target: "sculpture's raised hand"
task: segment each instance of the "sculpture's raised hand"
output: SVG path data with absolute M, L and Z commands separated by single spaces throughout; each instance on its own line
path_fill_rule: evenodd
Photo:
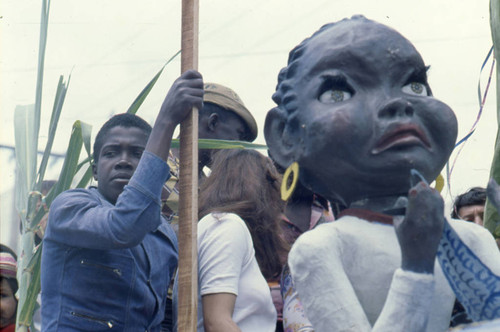
M 410 189 L 408 197 L 408 204 L 405 217 L 396 217 L 394 221 L 395 229 L 401 249 L 402 259 L 402 269 L 422 273 L 433 273 L 434 269 L 434 263 L 444 224 L 443 211 L 444 203 L 439 193 L 424 182 L 420 182 Z

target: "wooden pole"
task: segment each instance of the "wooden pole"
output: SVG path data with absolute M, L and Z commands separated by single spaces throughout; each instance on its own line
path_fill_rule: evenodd
M 198 109 L 193 109 L 190 116 L 180 124 L 180 174 L 179 185 L 180 189 L 179 206 L 179 258 L 178 307 L 178 331 L 197 331 L 197 300 L 198 296 L 197 257 L 197 231 L 198 207 Z M 199 5 L 198 0 L 182 0 L 181 72 L 191 69 L 198 69 L 198 19 Z

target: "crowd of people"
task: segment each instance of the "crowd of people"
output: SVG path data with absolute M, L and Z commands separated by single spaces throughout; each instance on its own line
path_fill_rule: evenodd
M 444 216 L 443 197 L 427 184 L 437 177 L 451 154 L 457 136 L 457 120 L 449 107 L 432 96 L 423 60 L 412 44 L 395 30 L 359 15 L 323 27 L 292 50 L 286 67 L 281 70 L 273 99 L 278 105 L 267 113 L 264 131 L 270 157 L 252 150 L 199 150 L 198 297 L 198 331 L 446 331 L 450 325 L 499 318 L 500 307 L 493 289 L 478 301 L 474 292 L 464 292 L 460 277 L 463 271 L 475 273 L 474 284 L 486 283 L 485 274 L 500 277 L 500 253 L 491 234 L 481 226 L 486 190 L 477 188 L 457 198 L 451 219 Z M 152 127 L 137 115 L 116 114 L 99 129 L 93 147 L 93 174 L 98 186 L 69 190 L 59 195 L 51 205 L 43 240 L 41 275 L 41 331 L 176 331 L 178 244 L 177 245 L 179 153 L 170 147 L 175 127 L 195 108 L 199 109 L 199 138 L 253 141 L 259 133 L 255 119 L 235 92 L 219 84 L 204 82 L 200 73 L 189 69 L 176 80 L 168 92 Z M 15 325 L 16 254 L 1 246 L 2 332 Z M 463 263 L 461 258 L 471 254 L 481 265 Z M 456 246 L 444 248 L 443 240 L 448 235 Z M 452 263 L 445 268 L 444 251 Z M 500 196 L 500 190 L 493 188 L 491 192 Z

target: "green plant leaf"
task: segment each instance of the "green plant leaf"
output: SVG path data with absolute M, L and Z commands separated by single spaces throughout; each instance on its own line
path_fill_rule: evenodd
M 35 200 L 30 197 L 29 192 L 36 188 L 36 176 L 38 141 L 40 124 L 45 52 L 50 4 L 50 0 L 42 0 L 38 63 L 35 104 L 32 110 L 16 108 L 15 116 L 16 172 L 16 207 L 22 220 L 23 232 L 21 239 L 22 250 L 18 264 L 19 297 L 17 317 L 17 330 L 26 330 L 31 321 L 33 312 L 30 308 L 36 304 L 36 297 L 39 291 L 39 285 L 33 299 L 33 287 L 40 283 L 40 267 L 36 270 L 37 277 L 33 278 L 33 273 L 28 273 L 25 269 L 33 256 L 34 240 L 34 234 L 28 227 L 29 222 L 28 217 L 34 216 Z
M 85 149 L 87 153 L 87 157 L 86 161 L 88 158 L 89 165 L 91 165 L 92 156 L 91 155 L 91 136 L 92 126 L 86 124 L 82 126 L 82 138 Z
M 180 50 L 175 54 L 164 64 L 160 70 L 139 94 L 134 101 L 127 111 L 127 113 L 129 113 L 136 114 L 136 113 L 150 92 L 160 76 L 162 72 L 165 67 L 166 66 L 181 53 L 181 50 Z
M 91 164 L 92 166 L 91 159 L 92 158 L 88 157 L 86 158 L 78 164 L 77 168 L 77 172 L 84 166 L 88 163 L 91 167 Z
M 492 37 L 494 45 L 494 55 L 497 63 L 496 72 L 496 77 L 497 86 L 500 86 L 500 69 L 498 65 L 500 58 L 500 0 L 490 0 L 490 21 Z M 497 88 L 497 103 L 496 107 L 498 127 L 494 150 L 493 159 L 490 170 L 490 178 L 494 178 L 500 184 L 500 102 L 498 102 L 500 95 L 500 90 Z M 493 204 L 492 205 L 487 198 L 485 206 L 484 221 L 484 227 L 488 229 L 496 238 L 500 238 L 500 216 L 499 211 L 497 211 Z
M 88 184 L 92 178 L 93 174 L 91 165 L 89 165 L 83 176 L 77 185 L 76 188 L 86 188 Z
M 34 136 L 35 132 L 35 126 L 34 105 L 22 106 L 18 105 L 15 110 L 14 117 L 16 169 L 16 209 L 23 220 L 25 220 L 28 204 L 28 194 L 34 186 L 36 173 L 36 161 L 37 150 L 36 141 Z
M 207 139 L 198 139 L 198 148 L 201 149 L 267 149 L 267 145 L 252 143 L 244 141 L 229 140 Z M 179 148 L 179 139 L 172 139 L 171 148 Z
M 88 132 L 91 126 L 81 121 L 76 121 L 73 126 L 72 132 L 68 146 L 67 152 L 59 178 L 54 189 L 50 191 L 46 198 L 46 205 L 49 207 L 55 197 L 62 192 L 70 188 L 71 184 L 76 173 L 77 172 L 78 162 L 83 144 L 83 132 Z
M 47 41 L 47 34 L 49 17 L 50 5 L 50 0 L 42 0 L 41 21 L 40 27 L 39 50 L 38 58 L 37 77 L 36 89 L 35 104 L 35 115 L 34 119 L 35 123 L 34 135 L 35 139 L 34 144 L 38 147 L 38 139 L 39 133 L 41 112 L 42 94 L 43 89 L 44 67 L 45 53 Z
M 40 277 L 41 269 L 41 259 L 42 245 L 41 243 L 31 258 L 27 267 L 24 272 L 25 273 L 31 276 L 31 281 L 26 292 L 25 297 L 25 301 L 20 311 L 17 322 L 18 325 L 30 326 L 32 323 L 33 313 L 37 304 L 37 297 L 40 292 L 41 288 L 41 281 Z
M 61 75 L 58 83 L 52 112 L 49 126 L 48 139 L 39 169 L 36 190 L 39 191 L 41 190 L 42 183 L 52 148 L 60 116 L 64 102 L 67 90 L 69 85 L 70 76 L 67 83 L 64 82 L 64 77 Z
M 30 222 L 29 229 L 33 229 L 38 225 L 45 214 L 45 211 L 43 207 L 40 207 L 35 213 L 34 211 L 34 215 L 32 218 Z

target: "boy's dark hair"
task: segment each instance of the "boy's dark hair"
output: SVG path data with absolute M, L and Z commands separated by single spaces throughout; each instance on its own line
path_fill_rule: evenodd
M 481 187 L 473 187 L 466 192 L 456 197 L 454 203 L 453 210 L 451 216 L 452 218 L 459 219 L 458 211 L 464 206 L 479 205 L 484 205 L 486 201 L 487 194 L 486 193 L 486 189 Z
M 97 135 L 93 147 L 93 155 L 94 163 L 97 164 L 100 152 L 105 140 L 108 133 L 112 128 L 120 126 L 122 127 L 129 128 L 133 127 L 141 129 L 148 137 L 151 132 L 152 128 L 147 122 L 138 116 L 130 113 L 123 113 L 115 115 L 111 118 L 102 126 Z

